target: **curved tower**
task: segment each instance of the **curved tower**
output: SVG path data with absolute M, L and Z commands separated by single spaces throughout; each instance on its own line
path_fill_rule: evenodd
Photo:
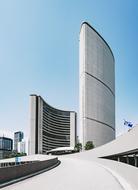
M 97 31 L 93 28 L 86 22 L 84 22 L 81 27 L 80 36 L 80 71 L 79 75 L 80 79 L 80 123 L 81 135 L 83 146 L 88 141 L 93 141 L 95 147 L 102 145 L 114 139 L 115 137 L 115 63 L 113 54 L 109 46 L 103 38 L 99 35 Z
M 70 147 L 70 146 L 74 147 L 76 142 L 76 112 L 72 111 L 66 111 L 57 109 L 51 106 L 45 102 L 41 96 L 38 96 L 34 94 L 30 96 L 30 147 L 29 154 L 35 154 L 39 153 L 44 154 L 48 151 L 55 148 L 62 147 Z

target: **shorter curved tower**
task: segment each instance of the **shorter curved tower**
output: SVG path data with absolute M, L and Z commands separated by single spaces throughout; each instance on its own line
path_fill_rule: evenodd
M 30 98 L 30 148 L 29 153 L 31 154 L 35 154 L 39 153 L 43 154 L 52 149 L 60 147 L 64 147 L 75 146 L 76 138 L 76 113 L 72 111 L 67 111 L 61 110 L 54 108 L 48 104 L 43 100 L 41 96 L 33 95 L 31 95 Z
M 80 121 L 81 135 L 83 146 L 88 141 L 93 141 L 95 147 L 102 145 L 114 139 L 115 137 L 115 63 L 113 54 L 109 46 L 105 40 L 101 37 L 99 33 L 86 22 L 84 22 L 81 27 L 80 36 L 80 78 Z

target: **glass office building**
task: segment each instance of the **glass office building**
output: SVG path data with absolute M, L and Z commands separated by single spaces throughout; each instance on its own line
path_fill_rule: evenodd
M 4 159 L 4 158 L 8 157 L 9 154 L 11 154 L 13 147 L 13 140 L 9 138 L 5 137 L 0 137 L 0 159 Z

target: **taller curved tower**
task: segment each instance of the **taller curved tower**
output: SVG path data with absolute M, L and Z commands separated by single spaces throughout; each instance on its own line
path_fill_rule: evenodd
M 113 54 L 109 46 L 106 42 L 95 29 L 90 26 L 87 22 L 83 22 L 81 27 L 80 36 L 80 75 L 79 73 L 80 81 L 80 123 L 81 135 L 83 146 L 88 141 L 93 141 L 95 147 L 102 145 L 114 139 L 115 137 L 115 63 Z

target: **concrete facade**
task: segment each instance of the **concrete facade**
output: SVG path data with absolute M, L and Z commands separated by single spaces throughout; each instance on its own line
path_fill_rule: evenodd
M 80 36 L 80 95 L 80 119 L 81 139 L 83 146 L 88 141 L 93 141 L 95 147 L 102 145 L 114 139 L 115 137 L 115 63 L 113 54 L 110 48 L 103 38 L 91 27 L 88 23 L 84 22 L 81 27 Z
M 44 154 L 48 151 L 55 148 L 62 147 L 68 147 L 73 146 L 74 148 L 76 141 L 76 112 L 71 111 L 67 111 L 61 110 L 54 108 L 48 104 L 43 100 L 41 96 L 34 95 L 30 95 L 30 129 L 29 150 L 29 154 L 35 154 L 39 153 Z

